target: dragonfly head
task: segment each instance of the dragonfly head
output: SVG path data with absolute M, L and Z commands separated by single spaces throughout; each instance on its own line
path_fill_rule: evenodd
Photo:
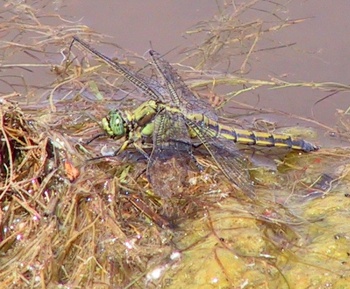
M 113 110 L 109 112 L 108 116 L 102 119 L 102 129 L 111 137 L 118 139 L 126 135 L 126 122 L 121 112 L 116 110 Z

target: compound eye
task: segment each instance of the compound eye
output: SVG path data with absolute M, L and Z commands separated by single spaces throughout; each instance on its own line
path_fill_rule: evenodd
M 109 135 L 114 138 L 120 138 L 124 136 L 125 134 L 125 128 L 124 126 L 125 122 L 120 111 L 110 111 L 108 117 L 103 119 L 102 122 L 102 127 L 108 134 Z
M 125 132 L 124 124 L 125 122 L 120 112 L 118 111 L 111 111 L 109 117 L 110 115 L 110 121 L 109 121 L 111 129 L 112 130 L 115 137 L 118 138 L 124 136 Z

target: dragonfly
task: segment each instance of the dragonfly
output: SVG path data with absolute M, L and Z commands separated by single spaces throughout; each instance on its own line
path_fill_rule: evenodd
M 133 144 L 137 150 L 147 158 L 147 176 L 157 194 L 165 195 L 164 189 L 166 181 L 160 182 L 158 180 L 160 173 L 165 171 L 170 174 L 172 169 L 179 169 L 176 165 L 170 168 L 165 165 L 169 160 L 176 160 L 182 167 L 191 162 L 200 167 L 193 152 L 197 143 L 208 152 L 216 165 L 233 185 L 238 189 L 250 192 L 254 190 L 250 180 L 247 157 L 238 148 L 237 143 L 249 145 L 286 148 L 307 152 L 316 151 L 319 147 L 302 139 L 296 139 L 288 135 L 267 133 L 234 128 L 220 123 L 218 115 L 210 104 L 199 98 L 191 91 L 174 68 L 154 50 L 149 51 L 153 64 L 159 75 L 159 80 L 149 78 L 138 72 L 132 71 L 127 67 L 102 54 L 83 41 L 74 36 L 75 41 L 107 64 L 145 94 L 149 98 L 133 111 L 112 110 L 102 121 L 102 127 L 109 136 L 115 139 L 126 138 L 115 155 L 125 150 L 129 145 Z M 144 139 L 150 139 L 152 144 L 152 150 L 149 155 L 142 147 Z

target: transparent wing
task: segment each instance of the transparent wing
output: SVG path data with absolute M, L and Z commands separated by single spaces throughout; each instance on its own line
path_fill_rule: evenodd
M 125 66 L 119 63 L 114 61 L 110 58 L 104 55 L 90 46 L 89 44 L 81 40 L 77 36 L 73 36 L 74 40 L 76 41 L 86 49 L 96 56 L 102 60 L 117 72 L 126 78 L 132 84 L 154 100 L 164 101 L 163 96 L 166 91 L 166 89 L 160 85 L 156 80 L 149 79 L 141 74 L 131 71 Z
M 254 195 L 254 191 L 252 183 L 251 184 L 248 168 L 249 162 L 245 156 L 241 153 L 232 140 L 226 140 L 226 139 L 217 137 L 215 130 L 213 130 L 204 125 L 199 125 L 191 120 L 186 118 L 186 122 L 188 126 L 197 136 L 201 144 L 203 144 L 219 168 L 230 181 L 239 189 L 243 190 L 249 194 Z
M 153 148 L 147 168 L 147 175 L 152 186 L 156 193 L 157 194 L 163 196 L 171 196 L 175 194 L 182 193 L 184 184 L 187 176 L 187 171 L 190 161 L 194 158 L 192 154 L 192 145 L 188 130 L 183 115 L 175 112 L 171 112 L 165 109 L 158 113 L 154 120 L 153 144 Z
M 154 64 L 158 72 L 161 76 L 163 80 L 162 86 L 166 87 L 168 89 L 170 98 L 172 98 L 167 101 L 177 106 L 185 115 L 189 113 L 191 114 L 194 113 L 203 114 L 209 118 L 216 121 L 219 120 L 215 112 L 209 104 L 195 96 L 191 90 L 187 86 L 183 81 L 175 69 L 154 50 L 150 50 L 150 54 L 152 58 Z

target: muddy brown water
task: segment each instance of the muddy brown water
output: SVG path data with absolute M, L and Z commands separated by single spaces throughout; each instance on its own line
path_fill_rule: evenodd
M 347 12 L 348 5 L 347 1 L 324 1 L 311 0 L 307 1 L 283 1 L 277 5 L 262 1 L 245 12 L 241 19 L 247 23 L 261 20 L 267 23 L 278 23 L 277 15 L 283 15 L 285 19 L 293 20 L 304 19 L 302 23 L 271 33 L 265 38 L 261 40 L 256 48 L 261 51 L 253 54 L 250 60 L 249 70 L 246 76 L 250 78 L 267 80 L 275 78 L 291 82 L 305 81 L 312 82 L 332 81 L 346 84 L 348 80 L 348 58 L 350 47 L 344 33 L 349 25 Z M 181 1 L 104 1 L 102 5 L 96 5 L 96 1 L 88 0 L 46 2 L 42 11 L 56 13 L 67 19 L 89 26 L 94 31 L 111 36 L 108 41 L 141 55 L 145 54 L 151 46 L 162 53 L 172 52 L 165 58 L 174 63 L 182 59 L 180 52 L 198 43 L 198 37 L 186 34 L 185 30 L 190 30 L 201 21 L 207 21 L 215 15 L 219 15 L 219 9 L 223 9 L 225 5 L 218 6 L 216 2 L 211 0 Z M 334 128 L 336 121 L 336 109 L 346 110 L 348 106 L 348 92 L 334 94 L 318 103 L 316 102 L 330 93 L 301 87 L 279 90 L 261 89 L 257 92 L 247 93 L 236 99 L 259 108 L 270 108 L 313 119 Z M 16 81 L 21 83 L 21 75 L 34 85 L 41 84 L 47 79 L 48 84 L 53 78 L 47 72 L 47 67 L 43 67 L 38 73 L 29 73 L 23 70 L 13 73 L 7 70 L 2 72 L 10 82 L 8 75 L 15 74 Z M 4 61 L 20 63 L 33 60 L 26 54 L 17 54 Z M 110 46 L 101 45 L 96 48 L 110 56 L 116 56 L 116 49 Z M 230 71 L 240 70 L 243 58 L 238 55 L 231 63 Z M 0 92 L 9 92 L 8 84 L 0 83 Z M 243 1 L 235 1 L 236 7 L 253 2 Z M 213 68 L 217 71 L 225 72 L 225 67 L 221 66 Z M 298 120 L 290 120 L 289 126 L 298 124 Z M 331 144 L 332 140 L 328 138 L 322 146 Z M 54 62 L 55 58 L 48 54 L 49 62 Z M 278 50 L 270 48 L 292 45 Z
M 348 2 L 343 0 L 331 1 L 308 0 L 310 1 L 292 1 L 282 4 L 287 19 L 299 19 L 306 18 L 304 22 L 268 36 L 270 41 L 261 45 L 262 48 L 295 43 L 295 45 L 288 48 L 264 51 L 253 56 L 254 62 L 249 78 L 266 79 L 270 77 L 277 77 L 289 81 L 308 81 L 313 82 L 332 81 L 342 83 L 348 83 L 350 45 L 343 32 L 349 28 L 348 13 Z M 193 39 L 183 33 L 198 22 L 210 19 L 218 10 L 215 1 L 210 0 L 200 1 L 104 1 L 103 5 L 96 6 L 96 1 L 73 1 L 68 5 L 69 9 L 63 9 L 67 13 L 95 30 L 114 37 L 110 40 L 141 55 L 149 49 L 151 41 L 153 47 L 157 50 L 164 53 L 177 47 L 181 48 L 192 45 Z M 335 124 L 335 109 L 345 109 L 349 106 L 348 93 L 340 93 L 325 100 L 313 107 L 314 103 L 328 93 L 305 89 L 290 89 L 281 91 L 269 90 L 260 95 L 260 101 L 258 105 L 262 107 L 270 107 L 308 117 L 312 117 L 326 124 Z M 276 21 L 273 15 L 269 14 L 268 9 L 275 8 L 262 0 L 261 11 L 252 9 L 246 17 L 252 21 L 258 18 L 267 21 Z M 169 60 L 175 62 L 179 59 L 173 55 Z M 243 1 L 235 1 L 237 6 Z M 237 69 L 242 63 L 236 63 Z M 256 103 L 256 97 L 251 101 Z

